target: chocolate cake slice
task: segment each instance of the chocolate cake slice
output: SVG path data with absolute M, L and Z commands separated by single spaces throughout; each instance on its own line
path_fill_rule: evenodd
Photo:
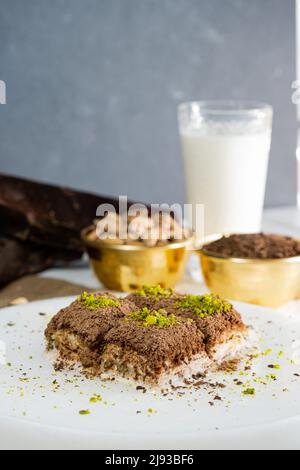
M 151 384 L 161 384 L 175 375 L 186 378 L 196 372 L 203 372 L 217 362 L 221 363 L 236 352 L 245 341 L 247 330 L 239 315 L 230 304 L 214 296 L 183 296 L 159 287 L 151 287 L 122 299 L 116 297 L 109 293 L 84 294 L 68 307 L 59 312 L 52 320 L 45 331 L 49 348 L 56 348 L 59 352 L 59 361 L 68 366 L 69 361 L 81 364 L 88 375 L 106 377 L 121 377 Z

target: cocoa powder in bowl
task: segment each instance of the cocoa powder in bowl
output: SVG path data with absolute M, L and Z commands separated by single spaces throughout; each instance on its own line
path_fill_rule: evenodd
M 203 247 L 205 253 L 227 258 L 229 257 L 234 258 L 259 259 L 280 259 L 300 256 L 300 242 L 297 240 L 290 237 L 270 234 L 259 233 L 257 234 L 234 234 L 230 236 L 222 238 Z

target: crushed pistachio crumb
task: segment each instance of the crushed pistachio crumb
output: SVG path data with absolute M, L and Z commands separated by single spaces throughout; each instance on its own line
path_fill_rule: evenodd
M 210 294 L 208 295 L 199 296 L 195 295 L 190 295 L 184 296 L 182 300 L 177 303 L 177 307 L 191 310 L 201 318 L 205 318 L 211 316 L 228 312 L 233 308 L 232 304 L 223 300 L 214 294 Z
M 173 293 L 174 295 L 174 290 L 169 288 L 167 289 L 163 288 L 159 285 L 155 286 L 145 286 L 141 289 L 136 292 L 136 295 L 153 299 L 157 297 L 165 297 L 163 298 L 170 297 Z
M 262 355 L 266 357 L 271 354 L 272 354 L 273 350 L 271 349 L 267 349 Z
M 91 294 L 86 293 L 85 291 L 78 299 L 81 303 L 82 302 L 85 307 L 91 310 L 95 310 L 99 308 L 114 307 L 120 307 L 120 303 L 121 302 L 110 299 L 105 296 L 99 296 Z
M 156 311 L 155 310 L 151 310 L 147 308 L 143 308 L 136 312 L 131 312 L 129 315 L 130 318 L 137 321 L 143 322 L 143 325 L 147 327 L 152 326 L 156 326 L 160 328 L 164 328 L 174 326 L 180 322 L 174 314 L 168 314 L 165 310 L 161 309 Z
M 242 393 L 247 396 L 247 395 L 254 396 L 255 396 L 256 393 L 254 388 L 249 388 L 245 390 Z
M 90 403 L 94 403 L 101 402 L 102 400 L 102 396 L 100 395 L 94 394 L 93 397 L 90 398 Z
M 90 410 L 80 410 L 79 413 L 79 415 L 89 415 L 90 414 Z

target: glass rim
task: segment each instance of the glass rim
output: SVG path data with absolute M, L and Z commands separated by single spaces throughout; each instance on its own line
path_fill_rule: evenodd
M 205 101 L 190 101 L 184 102 L 178 105 L 178 113 L 184 112 L 190 109 L 194 106 L 198 108 L 199 110 L 211 115 L 227 116 L 244 113 L 245 114 L 255 114 L 258 112 L 264 112 L 271 115 L 273 114 L 273 107 L 265 102 L 246 100 L 209 100 Z

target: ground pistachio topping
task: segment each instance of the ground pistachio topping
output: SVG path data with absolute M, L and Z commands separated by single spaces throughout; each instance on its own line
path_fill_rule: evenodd
M 98 394 L 94 394 L 90 399 L 90 403 L 94 403 L 101 402 L 102 400 L 102 396 Z
M 214 294 L 207 295 L 200 296 L 194 295 L 189 295 L 185 296 L 175 305 L 179 308 L 192 310 L 196 314 L 201 318 L 205 318 L 219 314 L 225 313 L 230 311 L 233 307 L 230 303 L 223 300 Z
M 249 388 L 243 391 L 243 395 L 248 396 L 255 396 L 256 394 L 256 392 L 254 388 Z
M 135 312 L 129 313 L 128 317 L 136 321 L 142 322 L 144 326 L 148 327 L 149 326 L 155 326 L 159 328 L 165 328 L 174 326 L 178 324 L 179 322 L 178 318 L 173 314 L 168 314 L 165 310 L 161 309 L 156 311 L 155 310 L 151 310 L 147 308 L 143 308 L 140 310 Z
M 120 303 L 121 302 L 110 299 L 105 296 L 99 296 L 91 294 L 84 292 L 79 298 L 78 300 L 87 308 L 91 310 L 95 310 L 99 308 L 114 307 L 120 307 Z
M 172 296 L 170 295 L 174 294 L 174 290 L 169 288 L 167 289 L 163 288 L 159 285 L 155 285 L 157 286 L 143 286 L 143 288 L 137 291 L 136 294 L 137 295 L 144 297 L 148 297 L 149 298 L 154 299 L 157 297 L 162 297 L 166 298 Z

